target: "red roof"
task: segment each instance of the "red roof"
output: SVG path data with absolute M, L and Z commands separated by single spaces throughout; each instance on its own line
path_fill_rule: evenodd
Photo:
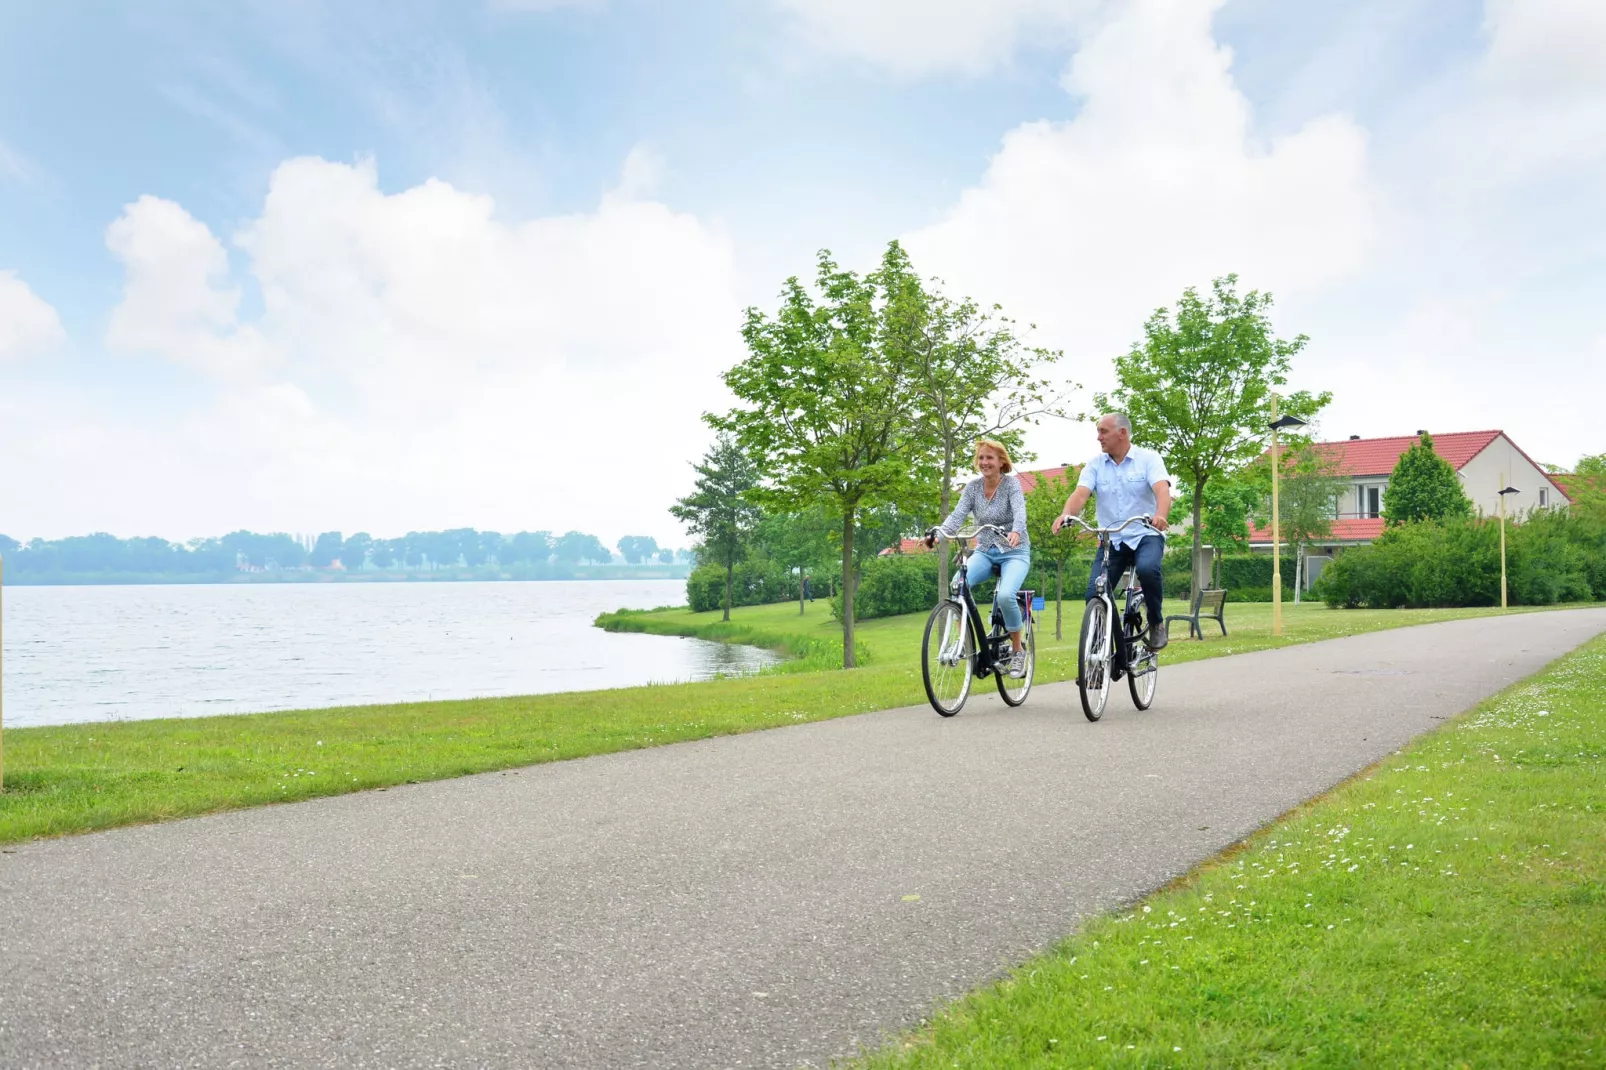
M 1571 502 L 1577 500 L 1577 492 L 1592 489 L 1606 494 L 1606 478 L 1593 478 L 1572 473 L 1551 473 L 1548 478 L 1563 494 Z
M 1385 522 L 1382 518 L 1342 518 L 1331 521 L 1331 536 L 1318 541 L 1324 544 L 1343 542 L 1369 542 L 1380 536 L 1384 530 Z M 1269 545 L 1271 541 L 1270 526 L 1260 527 L 1250 524 L 1250 543 L 1257 545 Z M 1286 537 L 1283 541 L 1286 546 Z
M 1080 466 L 1067 465 L 1031 471 L 1015 471 L 1020 483 L 1023 494 L 1030 494 L 1040 479 L 1054 479 L 1067 478 L 1074 488 L 1075 480 L 1080 470 Z
M 1418 435 L 1318 443 L 1315 447 L 1328 457 L 1336 457 L 1341 474 L 1353 476 L 1385 476 L 1391 474 L 1401 455 L 1419 440 Z M 1458 471 L 1504 432 L 1497 430 L 1449 433 L 1432 436 L 1435 452 L 1445 460 Z

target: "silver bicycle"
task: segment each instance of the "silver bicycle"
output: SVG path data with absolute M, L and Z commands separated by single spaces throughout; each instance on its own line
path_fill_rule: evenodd
M 1023 704 L 1031 688 L 1035 670 L 1035 641 L 1033 612 L 1033 591 L 1022 589 L 1017 596 L 1022 612 L 1022 641 L 1027 657 L 1022 677 L 1010 677 L 1006 670 L 1013 646 L 1003 623 L 1002 611 L 995 598 L 989 630 L 985 630 L 967 579 L 966 564 L 971 552 L 967 542 L 986 529 L 1007 536 L 1008 530 L 995 525 L 984 525 L 949 537 L 934 527 L 927 535 L 962 541 L 948 596 L 939 602 L 927 620 L 922 649 L 922 673 L 927 696 L 935 710 L 944 717 L 956 716 L 967 700 L 973 678 L 994 675 L 1001 698 L 1012 707 Z
M 1134 575 L 1125 590 L 1124 611 L 1118 618 L 1107 575 L 1112 536 L 1134 523 L 1149 524 L 1148 516 L 1134 516 L 1113 527 L 1097 528 L 1073 516 L 1062 518 L 1062 523 L 1073 522 L 1099 538 L 1099 553 L 1095 559 L 1105 563 L 1094 579 L 1094 596 L 1086 602 L 1078 648 L 1078 688 L 1084 713 L 1089 721 L 1097 721 L 1102 716 L 1114 678 L 1124 671 L 1134 705 L 1141 711 L 1150 708 L 1157 687 L 1158 653 L 1149 647 L 1149 630 L 1142 590 Z M 1119 636 L 1125 653 L 1124 669 L 1116 663 L 1115 636 Z

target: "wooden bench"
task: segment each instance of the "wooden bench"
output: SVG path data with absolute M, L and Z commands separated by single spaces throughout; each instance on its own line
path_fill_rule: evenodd
M 1202 640 L 1201 619 L 1214 619 L 1220 627 L 1223 637 L 1227 634 L 1224 619 L 1224 607 L 1227 593 L 1226 589 L 1208 589 L 1200 591 L 1189 614 L 1165 617 L 1166 625 L 1175 620 L 1187 620 L 1190 626 L 1190 637 L 1196 637 Z

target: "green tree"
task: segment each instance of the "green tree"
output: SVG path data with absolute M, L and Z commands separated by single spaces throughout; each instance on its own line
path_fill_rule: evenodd
M 555 539 L 553 545 L 553 556 L 559 561 L 566 564 L 575 565 L 588 561 L 599 564 L 605 564 L 612 560 L 612 555 L 596 536 L 576 531 L 569 531 Z
M 1575 512 L 1590 513 L 1606 521 L 1606 453 L 1594 455 L 1587 455 L 1581 458 L 1567 482 L 1567 492 Z
M 1452 466 L 1436 453 L 1430 435 L 1424 433 L 1397 461 L 1385 490 L 1383 516 L 1390 526 L 1422 520 L 1461 519 L 1473 516 L 1473 506 Z
M 720 433 L 700 464 L 693 466 L 697 473 L 693 493 L 679 500 L 670 509 L 671 514 L 684 523 L 690 531 L 703 537 L 704 550 L 725 567 L 725 590 L 722 620 L 730 620 L 734 566 L 746 553 L 749 539 L 760 515 L 750 496 L 758 483 L 756 469 L 733 435 Z
M 1289 455 L 1279 476 L 1279 535 L 1295 556 L 1294 601 L 1300 604 L 1309 549 L 1312 543 L 1331 536 L 1339 495 L 1350 482 L 1338 467 L 1336 457 L 1311 445 L 1306 445 Z
M 514 535 L 510 541 L 507 552 L 509 562 L 545 566 L 552 554 L 552 541 L 550 533 L 545 531 L 534 532 L 522 531 Z
M 1287 341 L 1274 336 L 1269 316 L 1273 296 L 1255 290 L 1239 297 L 1236 274 L 1214 279 L 1211 294 L 1202 298 L 1192 286 L 1185 290 L 1173 313 L 1159 308 L 1144 325 L 1145 339 L 1115 361 L 1117 389 L 1094 398 L 1099 409 L 1125 411 L 1134 425 L 1134 439 L 1161 453 L 1173 474 L 1181 476 L 1192 490 L 1193 594 L 1206 583 L 1196 567 L 1204 535 L 1203 514 L 1211 481 L 1248 463 L 1265 449 L 1274 390 L 1287 382 L 1292 359 L 1309 341 L 1304 334 Z M 1281 397 L 1280 413 L 1309 420 L 1331 400 L 1331 394 L 1300 391 Z
M 1040 478 L 1026 496 L 1027 524 L 1034 559 L 1040 563 L 1051 563 L 1055 569 L 1055 640 L 1063 639 L 1062 619 L 1063 579 L 1065 564 L 1078 550 L 1082 542 L 1080 530 L 1069 524 L 1056 535 L 1051 526 L 1062 513 L 1066 501 L 1074 489 L 1074 470 L 1069 469 L 1060 477 Z M 1095 505 L 1091 500 L 1083 510 L 1083 519 L 1094 523 Z
M 901 348 L 885 346 L 878 308 L 885 308 L 888 284 L 895 286 L 902 267 L 890 250 L 882 270 L 863 278 L 838 267 L 825 250 L 818 255 L 816 282 L 822 299 L 818 303 L 794 276 L 783 286 L 782 307 L 773 319 L 750 307 L 742 331 L 750 356 L 725 373 L 724 381 L 741 404 L 725 415 L 705 417 L 715 429 L 733 434 L 744 452 L 755 460 L 766 482 L 754 494 L 767 508 L 795 512 L 818 505 L 830 507 L 841 534 L 841 601 L 845 667 L 854 667 L 855 530 L 862 509 L 912 500 L 921 488 L 919 465 L 930 453 L 908 405 L 912 378 Z
M 984 311 L 973 299 L 956 301 L 943 294 L 938 280 L 921 281 L 898 242 L 892 242 L 881 268 L 886 301 L 882 313 L 884 345 L 909 369 L 912 395 L 923 431 L 935 446 L 938 519 L 951 513 L 954 483 L 961 463 L 968 462 L 977 439 L 994 438 L 1018 454 L 1024 427 L 1046 415 L 1063 416 L 1063 392 L 1077 389 L 1075 384 L 1052 385 L 1041 373 L 1061 357 L 1060 352 L 1026 345 L 1016 334 L 1016 326 L 996 304 Z M 947 590 L 947 555 L 939 563 L 939 591 Z
M 319 535 L 308 557 L 308 564 L 318 568 L 327 568 L 340 556 L 344 541 L 340 532 L 327 532 Z
M 389 569 L 397 563 L 397 544 L 399 540 L 391 539 L 377 539 L 371 544 L 369 552 L 369 559 L 376 568 L 383 570 Z
M 634 565 L 650 559 L 659 551 L 655 539 L 649 536 L 634 536 L 628 535 L 621 538 L 616 545 L 620 553 L 628 563 Z
M 368 557 L 374 541 L 367 532 L 359 532 L 345 539 L 340 550 L 339 557 L 344 569 L 352 572 L 359 571 Z
M 805 584 L 809 573 L 830 567 L 832 555 L 831 540 L 832 518 L 819 507 L 795 513 L 766 513 L 757 524 L 754 541 L 771 559 L 784 568 L 797 572 L 800 616 L 806 611 Z

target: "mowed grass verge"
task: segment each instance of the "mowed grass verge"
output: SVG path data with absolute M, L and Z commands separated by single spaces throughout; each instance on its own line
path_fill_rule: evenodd
M 1132 908 L 1096 920 L 1054 949 L 939 1014 L 929 1026 L 853 1065 L 861 1070 L 934 1067 L 1595 1067 L 1606 1065 L 1606 639 L 1601 637 L 1250 838 L 1244 845 Z
M 0 843 L 444 778 L 849 715 L 925 701 L 918 669 L 923 615 L 866 622 L 858 640 L 867 665 L 853 671 L 794 671 L 699 683 L 510 698 L 464 700 L 202 718 L 98 723 L 10 730 L 5 733 L 5 792 L 0 794 Z M 1468 615 L 1473 611 L 1331 611 L 1319 606 L 1287 607 L 1287 635 L 1276 641 L 1269 635 L 1269 606 L 1228 606 L 1230 637 L 1174 642 L 1164 655 L 1167 663 Z M 738 609 L 732 622 L 745 640 L 808 653 L 837 635 L 824 601 L 800 617 L 795 604 Z M 717 635 L 719 615 L 669 610 L 621 615 L 631 630 Z M 1067 615 L 1064 642 L 1052 641 L 1052 606 L 1040 639 L 1040 682 L 1074 677 L 1076 622 Z

